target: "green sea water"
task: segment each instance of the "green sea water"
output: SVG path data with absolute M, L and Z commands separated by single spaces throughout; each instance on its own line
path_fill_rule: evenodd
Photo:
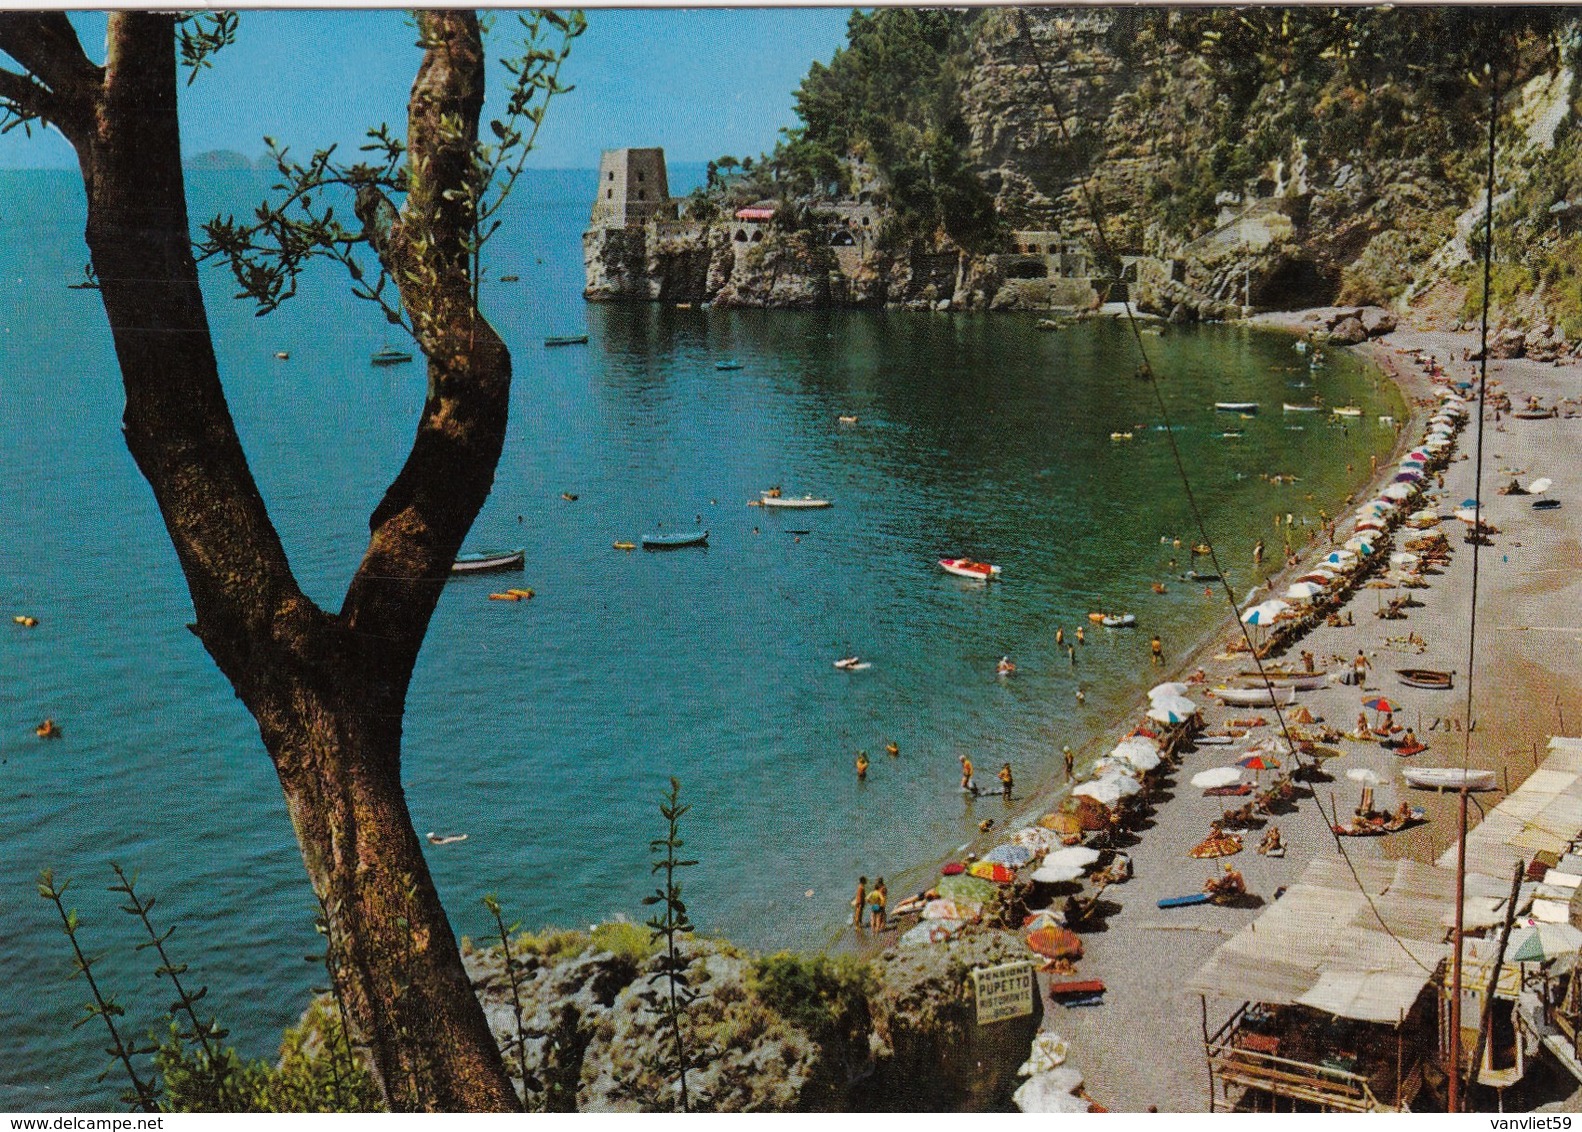
M 857 873 L 913 879 L 992 818 L 1037 814 L 1065 742 L 1093 755 L 1153 682 L 1148 636 L 1177 658 L 1227 617 L 1223 594 L 1179 581 L 1195 532 L 1168 438 L 1172 435 L 1239 597 L 1250 587 L 1253 542 L 1281 546 L 1273 518 L 1333 515 L 1395 439 L 1378 416 L 1403 413 L 1397 392 L 1342 353 L 1312 371 L 1287 336 L 1230 326 L 1161 329 L 1144 337 L 1175 432 L 1167 434 L 1126 328 L 1106 320 L 1040 333 L 1033 315 L 733 312 L 583 304 L 579 239 L 593 174 L 536 174 L 493 252 L 487 307 L 512 349 L 517 378 L 506 454 L 470 545 L 526 547 L 531 603 L 489 602 L 498 579 L 457 580 L 440 604 L 412 686 L 403 771 L 417 829 L 470 835 L 429 855 L 458 934 L 484 935 L 488 891 L 529 926 L 642 916 L 657 799 L 672 774 L 684 784 L 689 910 L 700 927 L 756 948 L 822 947 L 837 939 Z M 66 289 L 84 262 L 80 192 L 67 174 L 0 176 L 0 532 L 0 829 L 0 969 L 13 992 L 0 1037 L 0 1107 L 95 1107 L 113 1102 L 96 1031 L 70 1028 L 85 993 L 32 879 L 43 866 L 69 876 L 106 984 L 121 994 L 137 1027 L 154 1024 L 167 999 L 108 892 L 111 859 L 139 871 L 195 975 L 244 1052 L 267 1056 L 314 986 L 312 901 L 281 799 L 254 725 L 184 625 L 193 615 L 174 555 L 119 434 L 120 387 L 97 294 Z M 423 398 L 421 369 L 367 365 L 387 336 L 377 316 L 325 275 L 278 315 L 257 320 L 212 273 L 209 303 L 232 410 L 293 565 L 313 598 L 334 608 L 363 551 L 367 516 L 403 457 Z M 958 754 L 972 754 L 985 782 L 1004 759 L 1016 768 L 1019 800 L 964 797 L 957 789 Z M 194 176 L 195 211 L 244 208 L 260 186 L 248 176 Z M 621 553 L 611 543 L 703 526 L 707 550 Z M 829 511 L 773 513 L 745 506 L 771 485 L 833 499 Z M 960 554 L 1000 564 L 1003 580 L 987 586 L 943 574 L 936 560 Z M 1314 396 L 1365 408 L 1348 427 L 1279 406 Z M 1096 608 L 1136 613 L 1136 631 L 1099 630 L 1085 619 Z M 1053 642 L 1081 624 L 1089 630 L 1074 667 Z M 543 336 L 587 330 L 588 346 L 546 350 Z M 1213 411 L 1214 400 L 1258 401 L 1251 420 Z M 47 714 L 67 737 L 46 745 L 31 730 Z M 831 663 L 855 652 L 873 667 L 847 674 Z M 856 750 L 874 759 L 866 784 L 854 780 Z M 1018 663 L 1013 678 L 995 676 L 1001 655 Z M 40 617 L 33 631 L 10 624 L 17 612 Z

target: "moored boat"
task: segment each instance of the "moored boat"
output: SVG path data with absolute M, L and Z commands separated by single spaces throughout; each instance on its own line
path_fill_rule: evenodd
M 733 359 L 727 359 L 716 362 L 714 368 L 718 371 L 734 371 L 743 369 L 743 363 Z
M 670 549 L 706 545 L 709 535 L 707 530 L 687 532 L 667 533 L 646 533 L 641 536 L 641 544 L 646 549 Z
M 1362 408 L 1353 405 L 1335 407 L 1331 410 L 1333 415 L 1340 417 L 1357 418 L 1362 416 Z
M 1259 402 L 1215 402 L 1214 409 L 1221 412 L 1232 412 L 1244 414 L 1254 414 L 1258 412 Z
M 413 359 L 413 355 L 409 352 L 403 351 L 390 346 L 385 346 L 371 356 L 370 363 L 375 366 L 388 366 L 406 363 L 410 363 Z
M 1324 687 L 1327 681 L 1327 670 L 1316 671 L 1311 673 L 1272 668 L 1267 668 L 1262 675 L 1255 671 L 1243 671 L 1238 674 L 1240 678 L 1251 681 L 1260 681 L 1266 676 L 1271 683 L 1278 687 L 1290 687 L 1299 691 L 1308 691 Z
M 572 345 L 587 344 L 589 340 L 589 334 L 569 335 L 545 336 L 544 345 L 548 347 L 568 346 Z
M 1001 572 L 1001 567 L 964 558 L 940 559 L 939 566 L 949 573 L 959 576 L 979 580 L 987 580 L 997 577 Z
M 832 501 L 808 496 L 797 498 L 775 495 L 764 491 L 761 495 L 761 506 L 768 508 L 807 509 L 826 508 L 832 506 Z
M 1120 627 L 1135 627 L 1136 623 L 1135 615 L 1128 613 L 1117 615 L 1107 615 L 1101 618 L 1101 624 L 1107 627 L 1115 628 Z
M 1466 769 L 1455 767 L 1408 767 L 1402 769 L 1402 777 L 1409 785 L 1417 788 L 1443 790 L 1449 789 L 1459 791 L 1464 783 L 1469 791 L 1494 790 L 1497 786 L 1496 774 L 1493 770 Z
M 524 569 L 525 553 L 524 549 L 471 552 L 457 555 L 451 567 L 452 574 L 484 573 L 508 571 L 519 571 Z
M 1436 690 L 1450 690 L 1453 686 L 1453 672 L 1425 669 L 1407 668 L 1397 670 L 1398 677 L 1403 684 L 1412 687 Z
M 1288 402 L 1283 404 L 1283 411 L 1288 412 L 1317 412 L 1322 410 L 1322 406 L 1314 404 L 1293 404 Z
M 1211 690 L 1209 694 L 1216 696 L 1225 704 L 1231 706 L 1283 706 L 1294 702 L 1295 688 L 1290 685 L 1276 685 L 1272 687 L 1218 687 Z

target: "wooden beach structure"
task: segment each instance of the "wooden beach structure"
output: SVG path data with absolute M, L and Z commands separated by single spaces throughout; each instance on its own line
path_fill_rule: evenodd
M 1406 1112 L 1422 1091 L 1436 1041 L 1433 980 L 1449 951 L 1443 919 L 1454 898 L 1454 875 L 1444 870 L 1410 861 L 1346 861 L 1319 857 L 1260 917 L 1218 948 L 1187 985 L 1203 1002 L 1203 1041 L 1211 1080 L 1210 1111 L 1225 1107 L 1276 1111 Z M 1209 1030 L 1208 999 L 1239 1002 L 1222 1026 Z

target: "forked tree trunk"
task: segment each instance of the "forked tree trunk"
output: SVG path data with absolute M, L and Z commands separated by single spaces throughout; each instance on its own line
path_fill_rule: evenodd
M 417 653 L 455 554 L 490 489 L 504 436 L 511 363 L 501 340 L 474 311 L 461 243 L 469 217 L 444 195 L 466 175 L 468 136 L 437 128 L 440 116 L 467 117 L 474 137 L 483 91 L 483 57 L 477 22 L 469 12 L 422 13 L 418 18 L 426 55 L 411 97 L 410 144 L 416 184 L 401 219 L 423 225 L 426 238 L 415 252 L 395 233 L 384 233 L 380 250 L 423 284 L 403 294 L 430 362 L 430 392 L 409 459 L 372 518 L 370 547 L 338 615 L 319 609 L 299 589 L 247 464 L 223 395 L 192 250 L 181 163 L 173 21 L 171 16 L 119 11 L 110 15 L 106 66 L 91 65 L 59 14 L 0 14 L 0 44 L 42 84 L 38 103 L 76 145 L 87 195 L 89 244 L 126 389 L 125 434 L 130 451 L 154 493 L 187 580 L 197 617 L 195 632 L 254 717 L 284 791 L 308 873 L 326 907 L 340 993 L 392 1108 L 449 1111 L 521 1108 L 470 982 L 407 810 L 400 774 L 401 714 Z

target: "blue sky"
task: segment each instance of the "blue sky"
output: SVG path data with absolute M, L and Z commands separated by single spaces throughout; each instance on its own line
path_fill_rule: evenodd
M 578 40 L 561 76 L 577 88 L 554 102 L 531 164 L 539 167 L 596 168 L 600 149 L 661 144 L 671 161 L 702 161 L 724 154 L 755 154 L 772 148 L 780 127 L 793 124 L 792 93 L 813 60 L 827 60 L 843 42 L 849 9 L 589 9 L 589 31 Z M 419 57 L 404 12 L 380 11 L 243 11 L 238 38 L 182 96 L 184 145 L 188 153 L 230 148 L 256 158 L 266 133 L 302 151 L 333 141 L 355 149 L 365 128 L 383 121 L 402 127 L 406 95 Z M 0 138 L 0 168 L 75 167 L 71 149 L 54 133 L 26 138 L 19 129 Z M 102 58 L 105 17 L 93 12 L 72 16 L 89 53 Z M 516 22 L 512 12 L 495 12 L 497 57 Z M 500 71 L 490 74 L 491 92 L 499 93 Z

